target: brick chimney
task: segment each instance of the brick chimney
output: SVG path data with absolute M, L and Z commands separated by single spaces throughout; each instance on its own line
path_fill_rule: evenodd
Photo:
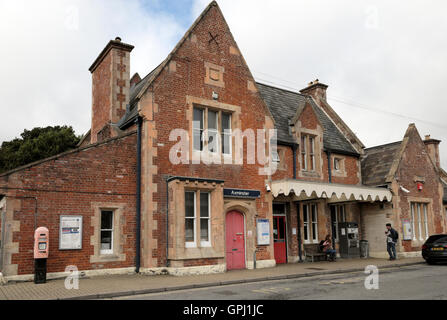
M 322 100 L 326 102 L 326 91 L 328 87 L 329 86 L 322 83 L 320 83 L 318 79 L 316 79 L 308 84 L 308 86 L 300 91 L 300 93 L 312 96 L 318 103 L 318 100 Z
M 439 169 L 440 167 L 439 146 L 439 145 L 441 141 L 439 140 L 433 139 L 429 136 L 431 135 L 425 135 L 425 140 L 423 141 L 425 145 L 426 145 L 429 152 L 429 154 L 431 158 L 434 162 Z
M 92 113 L 91 136 L 91 143 L 95 143 L 107 138 L 112 137 L 117 135 L 117 129 L 110 125 L 117 122 L 125 114 L 126 106 L 129 102 L 130 80 L 130 52 L 133 50 L 134 46 L 121 42 L 121 38 L 117 37 L 115 40 L 111 40 L 102 51 L 89 69 L 92 74 Z

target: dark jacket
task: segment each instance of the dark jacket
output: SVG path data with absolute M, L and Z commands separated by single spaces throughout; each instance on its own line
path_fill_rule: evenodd
M 390 235 L 394 243 L 396 243 L 398 239 L 399 236 L 397 231 L 393 228 L 391 228 L 390 231 Z

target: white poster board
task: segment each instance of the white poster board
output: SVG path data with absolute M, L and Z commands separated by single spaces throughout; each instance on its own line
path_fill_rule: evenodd
M 257 245 L 269 245 L 270 243 L 270 224 L 268 219 L 257 219 Z
M 409 219 L 404 219 L 402 220 L 403 234 L 403 240 L 412 240 L 413 234 L 411 223 Z
M 83 222 L 82 216 L 62 215 L 60 216 L 59 239 L 59 250 L 71 250 L 82 249 L 82 220 Z

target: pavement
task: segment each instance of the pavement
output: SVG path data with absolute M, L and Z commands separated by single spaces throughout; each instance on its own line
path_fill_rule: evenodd
M 0 300 L 43 300 L 66 299 L 100 299 L 129 296 L 134 296 L 146 294 L 198 288 L 214 287 L 245 283 L 252 283 L 266 281 L 304 278 L 322 275 L 339 274 L 359 271 L 363 271 L 367 265 L 376 265 L 380 270 L 388 268 L 399 268 L 424 263 L 423 258 L 403 258 L 393 261 L 385 259 L 338 259 L 336 263 L 327 261 L 284 264 L 275 267 L 251 270 L 235 270 L 224 273 L 188 276 L 154 275 L 144 275 L 138 274 L 98 276 L 79 279 L 79 288 L 69 290 L 65 288 L 64 279 L 50 280 L 43 284 L 35 284 L 31 282 L 23 282 L 9 283 L 0 287 Z

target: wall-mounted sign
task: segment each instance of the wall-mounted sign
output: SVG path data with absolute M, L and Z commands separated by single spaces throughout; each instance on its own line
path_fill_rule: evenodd
M 403 240 L 412 240 L 413 234 L 411 223 L 410 219 L 402 219 L 403 235 Z
M 71 250 L 82 249 L 82 216 L 60 215 L 59 240 L 59 250 Z
M 257 219 L 257 245 L 269 245 L 270 243 L 270 227 L 269 220 L 267 219 Z
M 223 194 L 224 192 L 224 197 L 228 197 L 247 198 L 259 198 L 260 196 L 260 191 L 258 190 L 252 190 L 238 189 L 234 189 L 224 188 Z

